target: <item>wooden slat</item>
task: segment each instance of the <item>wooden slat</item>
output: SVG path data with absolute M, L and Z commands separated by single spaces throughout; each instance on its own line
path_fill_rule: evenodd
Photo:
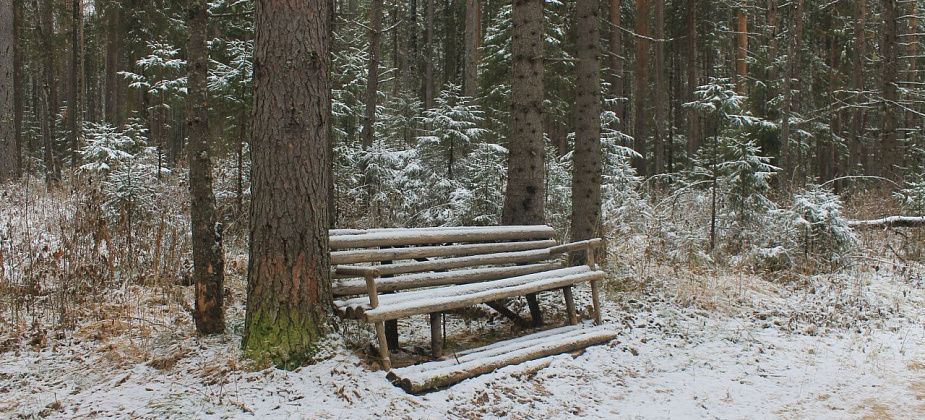
M 330 249 L 365 248 L 372 247 L 414 245 L 459 242 L 501 241 L 551 239 L 555 237 L 555 232 L 551 227 L 542 225 L 526 226 L 465 227 L 455 228 L 394 229 L 386 229 L 372 230 L 365 233 L 336 235 L 330 236 Z
M 599 271 L 593 271 L 584 273 L 544 279 L 506 287 L 495 287 L 476 292 L 437 297 L 422 294 L 420 299 L 404 301 L 386 305 L 382 303 L 377 307 L 364 312 L 363 318 L 369 322 L 388 319 L 395 319 L 423 313 L 442 312 L 492 301 L 555 289 L 588 281 L 600 280 L 604 278 L 604 273 Z M 443 290 L 456 288 L 451 286 L 433 290 Z M 490 284 L 491 282 L 473 284 L 478 285 Z M 409 294 L 417 292 L 407 292 L 403 294 Z M 463 287 L 474 285 L 456 286 Z
M 341 251 L 335 251 L 331 253 L 331 264 L 347 264 L 373 262 L 405 260 L 410 259 L 435 257 L 464 256 L 504 252 L 520 251 L 553 247 L 557 244 L 555 240 L 536 240 L 532 241 L 509 242 L 480 244 L 466 244 L 439 246 L 424 246 L 404 248 L 365 249 Z
M 409 392 L 416 393 L 451 385 L 472 377 L 491 372 L 502 367 L 518 364 L 552 355 L 576 351 L 594 345 L 606 343 L 616 338 L 619 334 L 611 328 L 570 326 L 497 344 L 470 352 L 462 357 L 451 358 L 447 360 L 394 369 L 387 376 L 392 382 Z
M 376 279 L 377 291 L 385 292 L 445 285 L 471 283 L 495 280 L 552 270 L 561 268 L 560 263 L 543 263 L 537 264 L 503 267 L 494 267 L 467 269 L 435 273 L 420 273 Z M 347 296 L 364 294 L 368 293 L 365 279 L 350 279 L 346 280 L 336 280 L 332 287 L 333 296 Z
M 382 305 L 391 305 L 408 300 L 418 300 L 424 298 L 439 298 L 469 294 L 500 288 L 520 285 L 531 282 L 546 279 L 590 272 L 590 267 L 583 265 L 581 266 L 570 267 L 513 277 L 509 277 L 492 281 L 443 287 L 389 294 L 379 296 Z M 365 311 L 370 308 L 368 297 L 362 296 L 354 298 L 334 301 L 335 307 L 340 308 L 352 307 L 361 308 Z M 378 290 L 378 282 L 387 279 L 380 279 L 376 281 Z
M 550 259 L 549 248 L 532 250 L 501 253 L 439 259 L 427 261 L 418 261 L 375 266 L 381 276 L 429 271 L 435 271 L 500 264 L 532 263 L 544 260 Z M 337 273 L 341 266 L 335 266 L 335 277 L 355 277 L 355 274 L 343 274 Z

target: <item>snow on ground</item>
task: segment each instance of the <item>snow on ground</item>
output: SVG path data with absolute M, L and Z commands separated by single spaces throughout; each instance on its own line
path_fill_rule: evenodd
M 767 282 L 755 276 L 702 276 L 710 282 L 700 286 L 669 284 L 650 279 L 628 287 L 614 287 L 618 280 L 611 280 L 604 319 L 623 328 L 621 336 L 609 345 L 590 348 L 581 355 L 555 355 L 549 367 L 537 370 L 518 365 L 462 382 L 451 388 L 419 396 L 410 395 L 389 383 L 382 372 L 370 370 L 362 353 L 342 339 L 333 344 L 332 358 L 293 372 L 256 368 L 240 358 L 237 334 L 203 339 L 193 337 L 191 326 L 182 319 L 140 322 L 101 320 L 70 333 L 49 334 L 43 347 L 24 343 L 0 354 L 0 417 L 199 417 L 392 418 L 910 418 L 925 417 L 925 285 L 920 270 L 861 266 L 838 275 L 812 277 L 806 284 L 790 285 Z M 510 330 L 506 322 L 452 318 L 448 335 Z M 421 317 L 402 323 L 406 347 L 427 346 L 425 319 Z M 229 313 L 233 331 L 240 329 L 240 303 Z M 346 323 L 347 338 L 368 337 L 368 333 Z M 549 294 L 546 308 L 558 297 Z M 587 301 L 586 289 L 578 296 Z

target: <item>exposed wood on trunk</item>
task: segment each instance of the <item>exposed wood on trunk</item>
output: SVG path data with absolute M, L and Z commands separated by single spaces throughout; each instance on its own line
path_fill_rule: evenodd
M 257 2 L 252 135 L 253 151 L 251 215 L 247 305 L 243 343 L 245 354 L 289 367 L 297 366 L 312 356 L 316 342 L 328 328 L 327 308 L 331 305 L 328 238 L 329 216 L 326 202 L 330 160 L 328 145 L 331 93 L 329 41 L 328 0 L 307 0 L 302 2 Z
M 737 11 L 736 15 L 737 19 L 736 43 L 737 47 L 736 52 L 736 82 L 737 92 L 742 95 L 747 95 L 747 66 L 748 44 L 748 16 L 743 4 Z

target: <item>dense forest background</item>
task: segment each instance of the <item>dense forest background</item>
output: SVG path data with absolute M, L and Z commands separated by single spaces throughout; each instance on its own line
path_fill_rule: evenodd
M 782 187 L 819 183 L 850 175 L 867 175 L 917 183 L 922 164 L 920 46 L 919 1 L 833 2 L 612 0 L 601 4 L 602 122 L 608 166 L 604 177 L 641 176 L 648 185 L 664 185 L 681 180 L 683 172 L 716 160 L 735 142 L 752 144 L 754 153 L 780 169 L 773 182 Z M 503 193 L 506 139 L 511 135 L 511 4 L 499 1 L 349 1 L 332 4 L 333 140 L 338 224 L 384 225 L 487 224 L 498 222 Z M 15 142 L 4 142 L 4 173 L 44 175 L 50 182 L 101 158 L 101 142 L 126 137 L 136 165 L 155 167 L 152 177 L 184 165 L 186 72 L 188 30 L 185 3 L 169 1 L 73 1 L 13 1 L 15 54 L 3 57 L 15 70 L 13 104 Z M 253 36 L 253 1 L 218 0 L 209 3 L 209 118 L 222 173 L 218 182 L 228 182 L 227 210 L 238 214 L 246 201 Z M 545 49 L 544 129 L 547 146 L 547 206 L 552 224 L 568 216 L 568 158 L 575 130 L 576 44 L 572 2 L 546 1 L 544 13 Z M 705 95 L 723 96 L 721 107 L 696 105 Z M 369 189 L 359 173 L 376 180 Z M 712 86 L 713 92 L 697 92 L 700 86 Z M 836 181 L 835 188 L 858 185 Z M 619 166 L 629 160 L 633 169 Z

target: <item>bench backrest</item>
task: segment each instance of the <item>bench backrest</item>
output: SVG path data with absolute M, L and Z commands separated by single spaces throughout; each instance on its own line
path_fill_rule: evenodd
M 366 230 L 334 229 L 330 231 L 331 264 L 334 270 L 333 295 L 340 296 L 366 294 L 365 279 L 335 273 L 338 267 L 375 265 L 383 277 L 376 281 L 378 292 L 385 292 L 442 285 L 481 282 L 551 270 L 561 266 L 551 260 L 549 248 L 556 245 L 555 232 L 549 225 L 516 226 L 370 229 Z

